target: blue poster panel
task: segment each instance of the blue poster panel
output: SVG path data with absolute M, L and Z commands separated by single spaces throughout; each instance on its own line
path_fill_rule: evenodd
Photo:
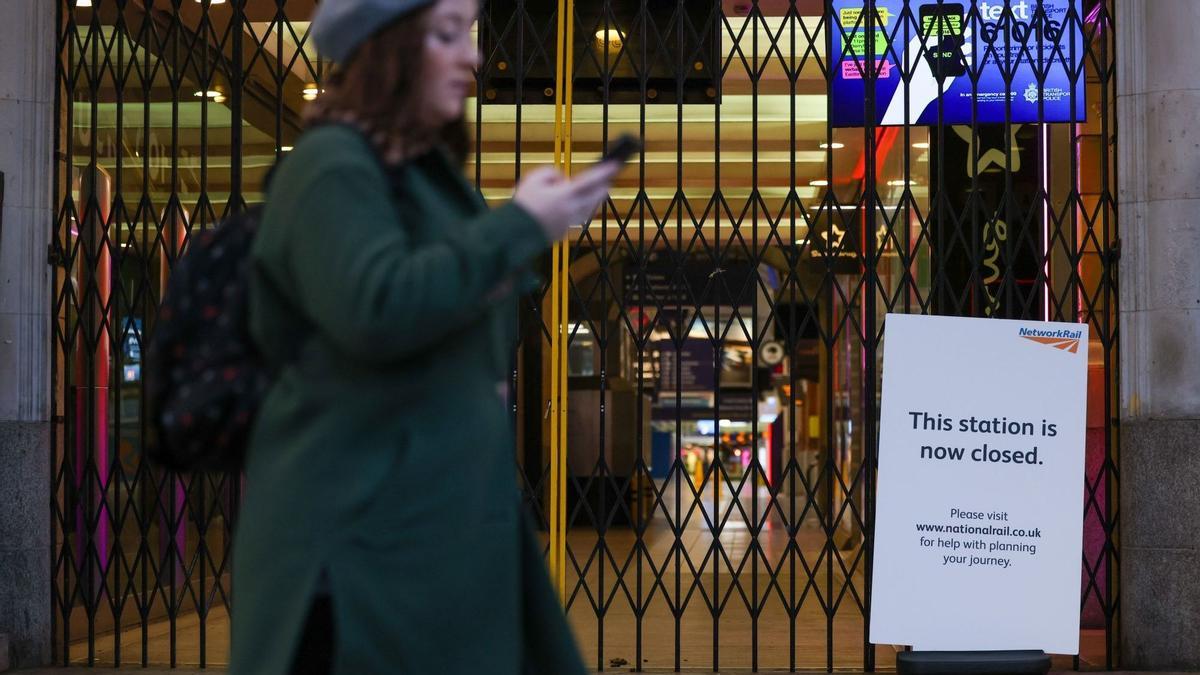
M 1085 51 L 1081 0 L 874 0 L 874 17 L 868 17 L 868 0 L 833 0 L 833 26 L 832 125 L 838 127 L 862 127 L 870 111 L 875 125 L 969 124 L 1084 121 L 1086 112 L 1083 58 Z M 874 82 L 874 101 L 868 101 L 868 84 Z

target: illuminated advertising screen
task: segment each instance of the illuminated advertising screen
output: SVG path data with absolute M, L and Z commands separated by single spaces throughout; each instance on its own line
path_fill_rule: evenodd
M 870 107 L 876 125 L 968 124 L 1084 121 L 1085 115 L 1084 39 L 1081 0 L 964 0 L 957 2 L 930 0 L 875 0 L 874 20 L 868 21 L 866 0 L 833 0 L 834 16 L 832 102 L 833 127 L 863 127 Z M 867 102 L 867 84 L 875 77 L 874 102 Z

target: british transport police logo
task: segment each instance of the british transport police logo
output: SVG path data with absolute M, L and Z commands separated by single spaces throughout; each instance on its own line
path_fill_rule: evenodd
M 1082 330 L 1077 331 L 1065 330 L 1041 330 L 1021 327 L 1019 331 L 1019 337 L 1071 353 L 1077 353 L 1082 335 Z
M 1029 103 L 1037 103 L 1041 97 L 1039 91 L 1037 82 L 1030 82 L 1028 86 L 1024 91 L 1024 99 Z

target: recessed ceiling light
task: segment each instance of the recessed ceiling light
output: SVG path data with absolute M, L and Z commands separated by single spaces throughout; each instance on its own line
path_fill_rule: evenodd
M 615 43 L 618 45 L 622 42 L 623 37 L 619 30 L 611 28 L 596 30 L 595 35 L 598 42 L 605 43 Z
M 280 147 L 280 151 L 283 152 L 289 152 L 293 150 L 294 146 L 289 145 L 285 145 Z
M 912 145 L 913 148 L 918 149 L 927 149 L 930 147 L 930 143 L 927 140 L 922 142 L 914 142 Z
M 842 143 L 838 142 L 828 143 L 823 142 L 819 145 L 821 149 L 830 149 L 828 148 L 836 149 L 840 149 L 846 146 Z
M 88 7 L 92 7 L 92 0 L 77 0 L 76 5 L 77 8 Z
M 828 186 L 829 183 L 828 180 L 822 179 L 814 180 L 809 181 L 809 185 L 815 187 L 823 187 Z

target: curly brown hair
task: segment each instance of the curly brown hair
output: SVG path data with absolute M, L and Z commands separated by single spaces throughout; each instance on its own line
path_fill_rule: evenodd
M 415 86 L 421 72 L 430 6 L 406 15 L 381 29 L 359 47 L 344 65 L 335 68 L 322 85 L 322 93 L 305 110 L 304 118 L 309 127 L 332 122 L 357 126 L 372 143 L 385 162 L 396 164 L 429 148 L 431 138 L 442 144 L 457 161 L 463 162 L 469 149 L 465 121 L 461 118 L 440 129 L 427 129 L 422 126 Z

